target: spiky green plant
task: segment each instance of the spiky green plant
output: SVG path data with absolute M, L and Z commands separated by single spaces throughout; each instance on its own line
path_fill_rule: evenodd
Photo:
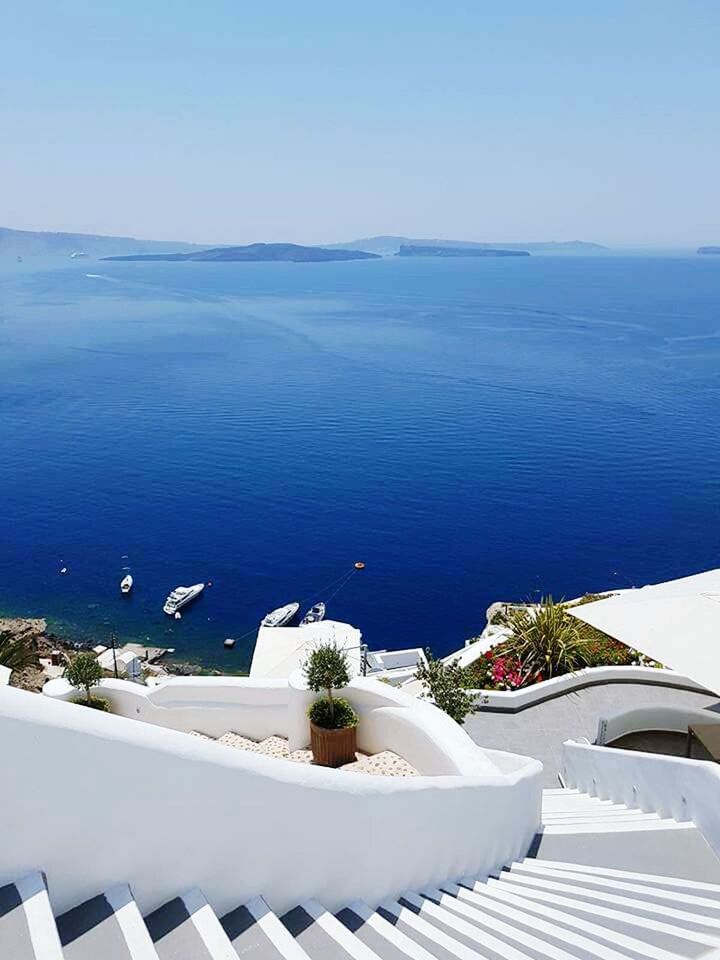
M 8 632 L 1 632 L 0 637 L 0 664 L 12 670 L 18 670 L 37 662 L 37 654 L 29 640 L 21 636 L 17 637 Z
M 573 671 L 584 665 L 584 644 L 576 620 L 568 614 L 566 604 L 554 602 L 552 596 L 547 596 L 536 607 L 512 610 L 505 618 L 505 624 L 511 633 L 504 645 L 504 652 L 520 661 L 524 685 L 530 678 L 547 679 Z

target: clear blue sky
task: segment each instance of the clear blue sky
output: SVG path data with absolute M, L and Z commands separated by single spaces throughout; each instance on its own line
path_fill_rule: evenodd
M 265 0 L 261 3 L 238 0 L 124 0 L 116 3 L 32 0 L 4 5 L 0 27 L 0 225 L 221 242 L 261 240 L 330 241 L 380 233 L 486 240 L 591 239 L 616 245 L 720 243 L 720 2 L 716 0 L 608 0 L 602 3 L 548 0 L 436 0 Z

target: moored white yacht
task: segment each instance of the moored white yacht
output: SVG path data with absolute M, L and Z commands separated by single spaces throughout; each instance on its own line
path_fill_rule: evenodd
M 325 603 L 319 602 L 310 608 L 300 622 L 300 626 L 303 626 L 322 621 L 325 617 L 326 609 Z
M 285 625 L 296 615 L 300 605 L 299 602 L 293 602 L 272 611 L 265 616 L 261 622 L 261 625 L 267 627 L 277 627 Z
M 168 615 L 172 616 L 178 613 L 180 609 L 197 597 L 205 588 L 205 583 L 200 583 L 190 586 L 178 586 L 168 596 L 163 607 L 163 611 Z

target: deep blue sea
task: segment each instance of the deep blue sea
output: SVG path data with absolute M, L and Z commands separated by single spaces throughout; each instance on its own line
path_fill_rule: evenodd
M 248 668 L 258 619 L 269 609 L 297 598 L 328 598 L 328 615 L 357 624 L 372 649 L 422 644 L 443 655 L 483 628 L 485 609 L 492 600 L 565 596 L 679 576 L 720 565 L 720 258 L 537 258 L 491 260 L 396 259 L 322 264 L 83 263 L 3 267 L 0 274 L 0 606 L 8 614 L 44 616 L 71 636 L 148 640 L 177 649 L 177 656 L 234 671 Z M 164 617 L 161 602 L 172 587 L 202 580 L 214 583 L 179 622 Z M 129 599 L 120 596 L 117 582 L 128 564 L 137 584 Z M 357 560 L 367 565 L 334 596 L 331 587 Z M 244 637 L 232 653 L 222 650 L 224 637 Z

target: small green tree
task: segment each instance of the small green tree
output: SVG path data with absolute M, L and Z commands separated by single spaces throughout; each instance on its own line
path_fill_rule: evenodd
M 38 657 L 29 640 L 21 636 L 15 636 L 8 632 L 1 632 L 0 637 L 0 664 L 12 670 L 19 670 L 29 665 L 37 662 Z
M 303 673 L 309 689 L 316 693 L 324 692 L 326 696 L 312 704 L 309 712 L 310 718 L 319 725 L 334 728 L 350 726 L 357 724 L 357 718 L 347 702 L 335 699 L 332 690 L 345 687 L 350 682 L 350 677 L 347 654 L 334 643 L 319 644 L 311 653 L 303 665 Z
M 79 690 L 84 689 L 86 697 L 85 702 L 90 705 L 93 699 L 90 691 L 103 677 L 102 669 L 95 656 L 90 653 L 79 653 L 72 660 L 65 670 L 65 676 L 71 685 Z
M 460 725 L 464 723 L 468 716 L 475 713 L 479 708 L 476 702 L 476 696 L 467 689 L 470 681 L 467 670 L 456 660 L 448 662 L 434 658 L 429 650 L 426 651 L 427 663 L 419 663 L 414 677 L 423 683 L 426 691 L 420 696 L 430 699 Z

